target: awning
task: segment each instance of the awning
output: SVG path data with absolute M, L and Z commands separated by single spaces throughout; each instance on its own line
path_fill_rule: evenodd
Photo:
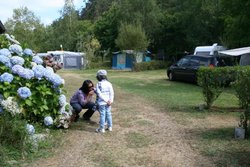
M 250 54 L 250 47 L 242 47 L 244 48 L 239 48 L 222 51 L 219 51 L 219 53 L 221 56 L 225 55 L 223 56 L 227 55 L 234 56 L 238 56 L 246 54 Z

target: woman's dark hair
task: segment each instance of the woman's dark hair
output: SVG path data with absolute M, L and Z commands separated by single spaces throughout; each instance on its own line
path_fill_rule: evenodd
M 93 82 L 90 80 L 85 80 L 82 85 L 79 89 L 80 91 L 81 89 L 83 93 L 88 94 L 90 91 L 89 86 L 91 83 L 93 87 L 94 86 Z
M 107 76 L 105 75 L 97 75 L 96 77 L 98 81 L 103 81 L 101 80 L 105 79 L 107 80 Z

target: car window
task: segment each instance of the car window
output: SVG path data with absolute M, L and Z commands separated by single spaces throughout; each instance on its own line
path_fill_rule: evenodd
M 190 61 L 190 66 L 199 66 L 199 61 L 200 60 L 196 59 L 191 58 Z
M 181 59 L 177 62 L 177 66 L 187 66 L 189 63 L 189 57 L 185 57 Z
M 191 57 L 192 66 L 208 66 L 211 62 L 210 58 L 195 56 L 193 57 Z
M 201 57 L 200 60 L 200 66 L 208 66 L 210 64 L 211 60 L 210 59 Z

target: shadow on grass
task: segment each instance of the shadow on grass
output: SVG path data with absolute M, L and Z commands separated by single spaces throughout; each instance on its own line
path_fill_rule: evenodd
M 80 120 L 76 122 L 72 122 L 70 125 L 70 130 L 83 131 L 91 132 L 95 132 L 95 130 L 98 126 L 99 125 L 95 122 L 91 122 Z
M 225 107 L 217 106 L 213 106 L 207 111 L 216 112 L 242 112 L 245 110 L 238 107 Z
M 213 160 L 217 167 L 218 166 L 250 166 L 250 158 L 249 160 L 250 154 L 250 142 L 249 138 L 244 140 L 235 139 L 234 136 L 234 128 L 216 128 L 214 129 L 210 129 L 200 132 L 195 132 L 202 142 L 202 143 L 206 143 L 201 147 L 199 147 L 200 151 L 206 156 L 207 156 Z

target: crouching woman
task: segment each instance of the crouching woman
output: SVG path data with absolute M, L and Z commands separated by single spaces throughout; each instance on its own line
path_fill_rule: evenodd
M 94 85 L 91 80 L 85 80 L 82 85 L 73 95 L 70 100 L 70 104 L 74 110 L 73 117 L 72 119 L 76 122 L 79 118 L 79 114 L 82 110 L 83 109 L 87 109 L 87 110 L 83 115 L 83 120 L 90 121 L 90 119 L 94 112 L 95 111 L 93 107 L 95 106 L 95 103 L 93 101 L 94 89 Z

